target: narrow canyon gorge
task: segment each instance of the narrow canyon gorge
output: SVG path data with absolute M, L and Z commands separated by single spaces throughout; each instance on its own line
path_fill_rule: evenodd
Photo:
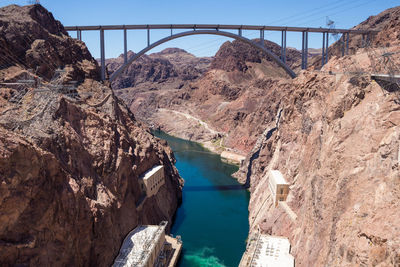
M 400 266 L 400 82 L 396 80 L 383 81 L 376 78 L 377 74 L 400 74 L 400 7 L 391 8 L 360 23 L 354 29 L 372 29 L 378 31 L 368 43 L 360 36 L 351 36 L 349 55 L 341 55 L 341 39 L 330 45 L 327 64 L 322 67 L 320 51 L 309 53 L 309 68 L 301 69 L 301 51 L 288 47 L 286 55 L 288 65 L 298 76 L 293 79 L 268 56 L 250 45 L 237 40 L 225 42 L 213 57 L 198 57 L 182 49 L 172 48 L 144 55 L 134 62 L 113 82 L 101 81 L 99 62 L 90 53 L 84 42 L 70 37 L 62 24 L 40 5 L 21 6 L 12 5 L 0 8 L 0 196 L 0 266 L 110 266 L 117 255 L 124 237 L 137 226 L 168 221 L 168 231 L 173 227 L 177 209 L 182 201 L 184 181 L 178 172 L 174 153 L 167 142 L 154 136 L 154 130 L 195 142 L 216 153 L 231 153 L 240 166 L 232 176 L 250 192 L 248 211 L 249 237 L 259 233 L 288 238 L 296 266 Z M 141 175 L 156 165 L 164 165 L 165 182 L 156 194 L 143 200 L 139 180 Z M 286 201 L 276 202 L 269 183 L 270 172 L 278 169 L 290 186 Z M 124 64 L 124 54 L 105 61 L 108 77 Z M 264 46 L 279 57 L 282 51 L 280 45 L 264 39 Z M 184 149 L 187 144 L 174 140 L 176 147 Z M 19 86 L 27 80 L 32 86 Z M 210 188 L 191 187 L 198 191 Z M 209 153 L 196 147 L 199 153 Z
M 117 96 L 123 99 L 140 120 L 153 127 L 182 138 L 199 142 L 216 152 L 230 151 L 246 157 L 235 177 L 249 188 L 251 195 L 249 209 L 250 235 L 257 232 L 289 238 L 297 266 L 400 266 L 400 171 L 399 167 L 400 145 L 400 95 L 398 89 L 392 90 L 373 79 L 370 73 L 392 73 L 399 70 L 400 56 L 400 7 L 385 11 L 359 24 L 355 29 L 372 28 L 380 32 L 366 45 L 360 36 L 351 37 L 349 55 L 341 56 L 340 40 L 329 47 L 329 62 L 321 68 L 321 55 L 309 54 L 310 66 L 305 70 L 300 69 L 301 52 L 288 48 L 287 64 L 298 73 L 298 78 L 292 79 L 269 58 L 253 47 L 238 41 L 225 42 L 213 58 L 198 58 L 181 49 L 168 49 L 143 57 L 128 68 L 122 76 L 112 83 Z M 268 174 L 270 170 L 280 170 L 290 185 L 290 193 L 284 207 L 276 206 L 268 186 Z M 122 63 L 122 56 L 108 61 L 110 74 Z M 265 40 L 265 46 L 279 56 L 281 51 L 279 45 Z M 392 63 L 385 61 L 384 56 L 389 54 Z

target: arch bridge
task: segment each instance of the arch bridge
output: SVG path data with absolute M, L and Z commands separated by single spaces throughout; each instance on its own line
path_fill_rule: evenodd
M 328 60 L 329 34 L 341 34 L 341 48 L 342 56 L 348 54 L 350 34 L 357 34 L 362 35 L 362 39 L 368 42 L 377 31 L 371 30 L 340 29 L 324 28 L 273 26 L 239 25 L 192 24 L 191 24 L 156 24 L 152 25 L 120 25 L 86 26 L 68 26 L 64 28 L 68 31 L 77 31 L 77 39 L 82 40 L 82 31 L 100 31 L 100 48 L 101 76 L 102 80 L 106 80 L 105 52 L 104 31 L 111 30 L 123 30 L 124 54 L 124 64 L 109 77 L 110 82 L 120 75 L 132 62 L 153 48 L 171 40 L 185 36 L 205 34 L 218 35 L 227 37 L 242 41 L 264 52 L 269 56 L 293 78 L 297 76 L 286 63 L 286 40 L 287 32 L 302 32 L 302 61 L 301 65 L 302 69 L 307 69 L 308 49 L 308 32 L 318 33 L 322 33 L 322 65 L 326 64 Z M 127 30 L 147 30 L 147 47 L 142 50 L 128 59 L 127 52 Z M 281 31 L 281 54 L 279 57 L 264 46 L 264 35 L 265 31 Z M 170 35 L 153 43 L 150 42 L 150 30 L 170 29 Z M 242 33 L 243 30 L 259 31 L 260 35 L 259 42 L 244 37 Z M 181 32 L 174 34 L 173 29 L 187 29 L 188 31 Z M 229 32 L 233 30 L 237 30 L 237 34 Z

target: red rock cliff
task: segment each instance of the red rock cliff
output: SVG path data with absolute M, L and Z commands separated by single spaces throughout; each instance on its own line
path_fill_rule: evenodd
M 46 82 L 46 76 L 53 72 L 25 72 L 24 65 L 47 66 L 43 61 L 39 63 L 27 57 L 17 61 L 8 60 L 11 64 L 2 69 L 3 79 L 15 77 L 18 72 L 33 78 L 44 75 L 43 87 L 51 89 L 40 93 L 30 88 L 2 88 L 0 96 L 0 266 L 109 266 L 113 261 L 126 234 L 139 224 L 156 224 L 163 220 L 171 221 L 181 197 L 181 179 L 173 164 L 174 156 L 167 144 L 155 138 L 135 119 L 133 115 L 114 95 L 110 88 L 93 79 L 97 66 L 83 43 L 68 37 L 59 22 L 53 20 L 51 14 L 39 6 L 18 7 L 10 6 L 0 10 L 3 26 L 0 33 L 2 45 L 11 42 L 18 45 L 13 53 L 0 50 L 12 59 L 16 53 L 29 55 L 31 47 L 24 42 L 20 44 L 22 36 L 29 35 L 35 44 L 42 35 L 48 36 L 43 42 L 48 46 L 56 48 L 54 53 L 48 54 L 48 49 L 33 51 L 37 58 L 46 57 L 57 66 L 66 66 L 66 71 L 60 79 L 61 84 L 74 78 L 80 81 L 73 96 L 60 93 Z M 141 174 L 156 164 L 163 164 L 165 168 L 165 183 L 160 189 L 158 194 L 145 200 L 142 208 L 136 208 L 142 194 L 137 180 Z M 9 25 L 19 25 L 18 30 L 10 32 Z M 61 51 L 75 51 L 69 58 Z M 32 24 L 36 31 L 30 31 L 26 24 Z
M 387 88 L 384 83 L 375 82 L 368 73 L 378 69 L 380 73 L 391 73 L 392 65 L 378 58 L 384 53 L 390 54 L 393 65 L 398 67 L 400 60 L 400 47 L 397 40 L 385 41 L 385 36 L 391 36 L 400 29 L 398 7 L 384 12 L 366 21 L 385 24 L 372 47 L 358 49 L 350 56 L 341 57 L 333 56 L 321 71 L 304 71 L 294 80 L 280 83 L 270 94 L 277 96 L 280 104 L 273 115 L 267 114 L 264 132 L 259 138 L 236 177 L 249 185 L 251 193 L 249 221 L 252 233 L 259 229 L 263 233 L 289 237 L 297 266 L 400 266 L 400 178 L 400 96 L 399 85 Z M 290 193 L 286 202 L 296 216 L 285 210 L 284 205 L 275 206 L 268 184 L 268 172 L 273 169 L 280 170 L 290 185 Z

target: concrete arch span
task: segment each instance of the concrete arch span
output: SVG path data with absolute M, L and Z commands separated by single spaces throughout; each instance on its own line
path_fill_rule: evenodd
M 290 77 L 294 78 L 297 76 L 290 67 L 286 64 L 276 55 L 266 48 L 260 44 L 253 41 L 247 38 L 230 32 L 215 30 L 195 30 L 191 31 L 187 31 L 171 35 L 151 44 L 130 58 L 128 59 L 127 63 L 122 66 L 111 75 L 109 81 L 111 82 L 120 75 L 121 75 L 124 70 L 137 59 L 144 54 L 150 50 L 166 42 L 179 38 L 192 35 L 208 34 L 213 35 L 218 35 L 227 37 L 242 41 L 262 51 L 269 56 L 281 67 L 288 73 Z

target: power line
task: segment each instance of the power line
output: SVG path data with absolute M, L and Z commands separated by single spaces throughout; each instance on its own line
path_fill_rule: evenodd
M 361 6 L 363 6 L 376 1 L 378 0 L 370 0 L 372 1 L 363 2 L 357 5 L 353 6 L 351 5 L 355 3 L 353 2 L 349 2 L 350 4 L 350 6 L 344 9 L 342 9 L 334 13 L 328 14 L 324 16 L 316 18 L 311 20 L 301 21 L 302 24 L 304 24 L 318 20 L 326 18 L 326 16 L 332 17 L 333 16 L 347 11 L 352 10 Z M 344 5 L 347 6 L 349 5 Z
M 313 16 L 314 14 L 323 12 L 325 9 L 330 10 L 333 8 L 335 8 L 340 3 L 340 5 L 342 5 L 340 2 L 348 2 L 345 0 L 340 0 L 333 3 L 322 6 L 312 9 L 308 11 L 302 12 L 297 12 L 297 13 L 287 17 L 270 22 L 267 23 L 270 24 L 279 23 L 283 23 L 287 24 L 287 22 L 297 20 L 298 17 L 302 18 L 307 17 Z M 360 0 L 355 0 L 358 1 Z
M 325 11 L 330 11 L 339 9 L 339 11 L 335 13 L 328 15 L 331 16 L 353 9 L 358 7 L 362 5 L 368 4 L 377 0 L 374 0 L 354 6 L 354 3 L 359 2 L 364 0 L 357 0 L 350 2 L 345 1 L 347 0 L 340 0 L 333 3 L 315 8 L 305 12 L 278 20 L 271 22 L 267 24 L 272 24 L 278 22 L 283 22 L 287 23 L 296 20 L 296 17 L 300 17 L 304 18 L 305 17 L 309 18 L 321 13 Z M 190 49 L 196 47 L 202 47 L 198 49 L 192 50 L 190 51 L 193 52 L 203 51 L 211 47 L 216 43 L 221 42 L 225 38 L 220 38 L 207 43 L 207 46 L 203 47 L 200 45 L 190 47 Z M 311 20 L 307 20 L 307 23 L 315 21 L 326 17 L 326 15 L 322 16 L 324 17 L 319 17 Z M 247 36 L 254 36 L 258 34 L 257 32 L 253 32 Z M 265 36 L 274 34 L 271 32 L 265 34 Z M 298 21 L 295 23 L 299 24 Z

